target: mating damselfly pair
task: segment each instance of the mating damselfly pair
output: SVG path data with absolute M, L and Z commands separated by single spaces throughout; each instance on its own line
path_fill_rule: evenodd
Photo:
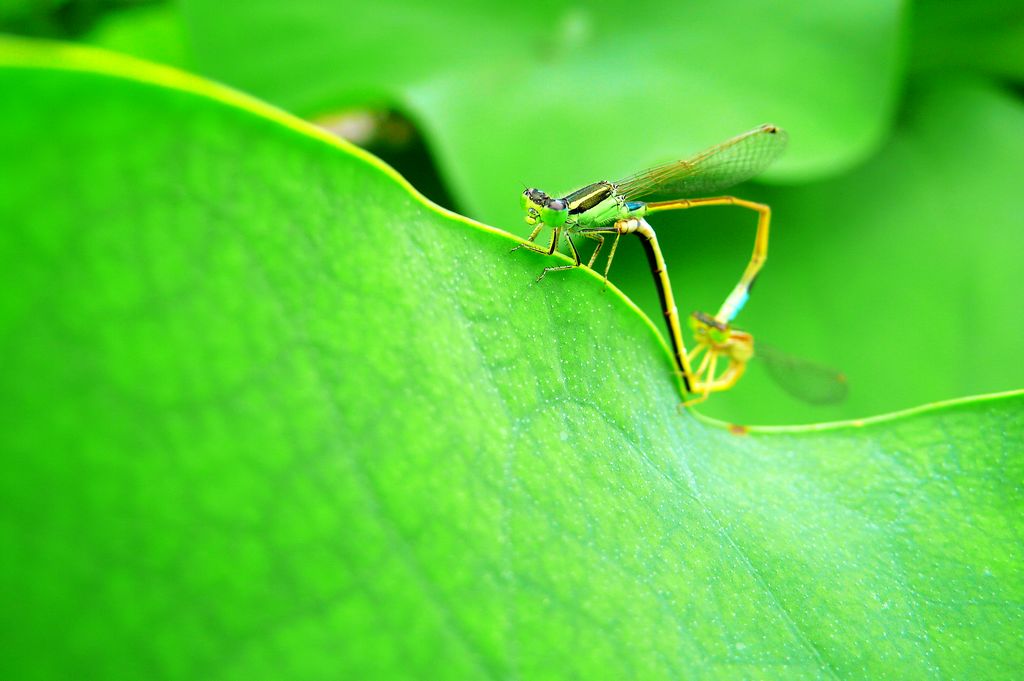
M 730 196 L 707 196 L 756 176 L 778 157 L 786 146 L 787 134 L 775 125 L 763 125 L 686 159 L 662 164 L 620 180 L 595 182 L 559 198 L 535 188 L 526 189 L 521 196 L 527 224 L 535 226 L 527 241 L 518 246 L 549 255 L 555 252 L 564 236 L 574 260 L 572 265 L 546 267 L 538 279 L 542 279 L 548 272 L 579 267 L 583 263 L 573 236 L 578 235 L 597 242 L 586 266 L 593 267 L 607 235 L 614 235 L 604 270 L 605 281 L 622 234 L 635 234 L 641 239 L 658 290 L 672 345 L 675 361 L 691 404 L 704 400 L 710 393 L 730 389 L 741 377 L 754 353 L 753 335 L 732 327 L 732 322 L 747 301 L 752 286 L 766 260 L 771 212 L 769 206 Z M 715 315 L 697 311 L 690 315 L 689 323 L 695 342 L 694 350 L 687 351 L 678 312 L 664 258 L 654 230 L 645 218 L 649 215 L 665 211 L 724 205 L 742 206 L 759 214 L 753 252 L 741 277 Z M 846 394 L 841 375 L 814 367 L 823 380 L 837 387 L 818 392 L 830 402 Z M 547 249 L 536 245 L 534 241 L 546 226 L 553 231 Z M 679 198 L 645 203 L 641 198 L 672 194 Z M 720 358 L 724 358 L 724 368 L 720 368 Z

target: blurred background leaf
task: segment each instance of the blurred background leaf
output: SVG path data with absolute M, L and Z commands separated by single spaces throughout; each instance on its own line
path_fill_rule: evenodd
M 102 21 L 123 13 L 131 14 L 140 8 L 162 6 L 173 14 L 173 4 L 158 0 L 0 0 L 0 31 L 26 36 L 50 38 L 80 39 Z
M 947 2 L 943 0 L 917 0 L 913 5 L 911 67 L 917 71 L 946 71 L 969 70 L 1019 82 L 1024 81 L 1024 4 L 1018 0 L 983 0 L 971 2 Z
M 182 7 L 198 66 L 203 72 L 308 117 L 368 103 L 397 108 L 417 122 L 435 156 L 460 212 L 509 229 L 521 224 L 515 193 L 526 183 L 562 191 L 599 179 L 620 177 L 651 164 L 689 153 L 764 122 L 778 122 L 792 131 L 792 149 L 772 173 L 793 180 L 831 175 L 865 157 L 876 147 L 889 124 L 901 73 L 901 3 L 892 0 L 782 6 L 745 0 L 674 3 L 654 2 L 569 4 L 527 1 L 501 5 L 469 3 L 424 4 L 399 0 L 370 3 L 327 3 L 308 0 L 261 0 L 244 4 L 184 1 Z
M 786 429 L 739 436 L 678 411 L 670 358 L 647 320 L 593 276 L 577 269 L 558 282 L 531 283 L 546 257 L 505 252 L 511 242 L 499 233 L 429 207 L 375 160 L 259 102 L 175 72 L 88 51 L 0 42 L 0 92 L 8 94 L 0 134 L 0 261 L 11 284 L 0 292 L 2 447 L 9 465 L 0 480 L 0 579 L 9 595 L 0 615 L 2 678 L 496 678 L 865 677 L 1000 677 L 1022 666 L 1022 394 L 980 399 L 837 429 Z M 998 105 L 999 97 L 981 89 L 978 100 Z
M 84 42 L 159 63 L 187 68 L 191 61 L 178 9 L 175 5 L 160 3 L 125 8 L 104 14 L 84 37 Z

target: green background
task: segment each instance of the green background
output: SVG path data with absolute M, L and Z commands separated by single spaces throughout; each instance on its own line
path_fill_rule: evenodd
M 0 578 L 10 594 L 1 616 L 4 678 L 659 678 L 1010 677 L 1022 666 L 1021 393 L 965 399 L 827 427 L 735 428 L 683 411 L 660 330 L 614 288 L 581 269 L 532 283 L 549 258 L 516 252 L 508 234 L 436 208 L 380 162 L 282 111 L 211 82 L 101 51 L 7 39 L 0 43 L 0 225 L 0 255 L 9 283 L 0 297 L 4 417 Z M 98 43 L 223 79 L 304 116 L 319 117 L 354 106 L 398 108 L 415 123 L 423 142 L 380 148 L 436 198 L 522 235 L 514 204 L 523 180 L 564 187 L 690 151 L 769 118 L 788 127 L 795 143 L 768 185 L 736 190 L 775 208 L 772 256 L 741 323 L 782 349 L 843 368 L 850 380 L 850 399 L 828 409 L 801 404 L 770 383 L 757 362 L 737 389 L 710 400 L 704 412 L 744 424 L 860 417 L 935 400 L 1021 386 L 1013 359 L 1022 322 L 1014 287 L 1021 221 L 1013 204 L 1024 144 L 1012 12 L 956 16 L 938 6 L 865 6 L 836 15 L 734 9 L 730 23 L 697 6 L 650 29 L 652 13 L 555 12 L 551 21 L 525 5 L 506 17 L 453 7 L 445 38 L 419 29 L 439 23 L 438 12 L 399 6 L 369 17 L 263 2 L 236 16 L 211 6 L 0 6 L 12 31 Z M 715 307 L 741 269 L 753 233 L 751 217 L 725 210 L 658 222 L 683 307 Z M 649 276 L 626 243 L 611 279 L 650 310 Z M 970 27 L 978 48 L 942 48 L 946 29 Z M 585 83 L 568 107 L 546 84 Z M 831 45 L 859 58 L 824 57 Z

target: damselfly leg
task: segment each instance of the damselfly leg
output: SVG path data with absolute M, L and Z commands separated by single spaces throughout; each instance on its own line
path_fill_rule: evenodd
M 684 406 L 691 406 L 704 401 L 711 393 L 730 389 L 745 373 L 747 364 L 754 355 L 754 340 L 751 334 L 738 330 L 705 313 L 695 312 L 690 316 L 689 323 L 696 344 L 688 357 L 691 364 L 696 363 L 698 358 L 702 358 L 694 374 L 694 397 L 684 401 Z M 719 358 L 724 358 L 726 362 L 725 370 L 718 374 Z

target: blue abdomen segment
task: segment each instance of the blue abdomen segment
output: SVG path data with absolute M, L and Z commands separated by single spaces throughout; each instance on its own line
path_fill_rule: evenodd
M 624 204 L 624 206 L 626 217 L 643 217 L 647 212 L 647 203 L 640 201 L 629 201 Z
M 744 290 L 737 298 L 735 305 L 727 321 L 732 322 L 743 308 L 749 299 L 749 290 Z

